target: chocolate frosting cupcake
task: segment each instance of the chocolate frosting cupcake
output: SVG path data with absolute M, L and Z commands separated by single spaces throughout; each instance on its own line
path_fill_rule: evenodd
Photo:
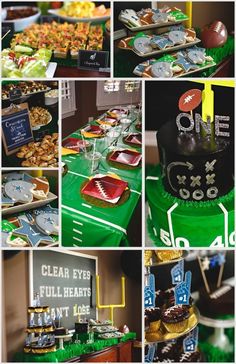
M 152 322 L 160 320 L 161 314 L 161 309 L 158 307 L 154 307 L 156 308 L 149 308 L 145 309 L 145 315 L 147 318 L 148 322 Z
M 168 323 L 177 323 L 186 319 L 189 317 L 189 313 L 188 309 L 184 306 L 180 305 L 175 305 L 168 308 L 162 310 L 161 317 L 162 321 Z
M 188 308 L 185 306 L 180 305 L 176 305 L 162 310 L 161 317 L 163 324 L 168 332 L 173 333 L 180 333 L 186 330 L 187 329 L 188 321 L 189 316 L 190 316 Z

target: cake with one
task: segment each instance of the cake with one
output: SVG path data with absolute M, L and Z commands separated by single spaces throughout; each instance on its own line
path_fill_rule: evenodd
M 169 121 L 162 126 L 157 133 L 157 141 L 160 159 L 160 164 L 146 178 L 146 190 L 149 206 L 149 215 L 148 219 L 149 231 L 157 246 L 180 247 L 224 246 L 229 247 L 233 246 L 235 242 L 234 222 L 233 161 L 233 149 L 231 145 L 230 124 L 233 120 L 227 115 L 216 115 L 206 118 L 197 113 L 193 114 L 193 109 L 200 105 L 202 101 L 202 95 L 200 90 L 191 89 L 182 95 L 179 101 L 179 107 L 180 111 L 175 120 Z

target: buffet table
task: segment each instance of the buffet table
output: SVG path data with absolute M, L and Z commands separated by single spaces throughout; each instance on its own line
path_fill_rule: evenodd
M 114 148 L 131 148 L 122 141 L 125 134 L 121 134 L 116 140 L 111 142 L 107 136 L 96 139 L 96 151 L 101 153 L 102 156 L 99 162 L 97 170 L 94 174 L 99 174 L 107 175 L 108 173 L 117 175 L 121 179 L 128 182 L 130 193 L 129 198 L 123 203 L 118 206 L 107 206 L 99 207 L 86 201 L 81 195 L 80 190 L 82 185 L 88 180 L 91 175 L 89 161 L 85 158 L 84 153 L 70 155 L 62 157 L 62 161 L 66 164 L 68 170 L 62 181 L 62 245 L 65 246 L 128 246 L 127 229 L 133 213 L 141 195 L 142 179 L 141 180 L 142 172 L 141 168 L 129 169 L 121 169 L 116 166 L 111 166 L 106 159 L 109 152 Z M 127 129 L 129 133 L 137 132 L 136 126 L 136 117 Z M 81 135 L 80 130 L 77 130 L 68 137 L 81 139 Z M 139 152 L 141 148 L 133 148 Z
M 22 352 L 16 353 L 14 360 L 16 362 L 109 362 L 132 362 L 133 349 L 134 341 L 136 337 L 136 333 L 130 332 L 120 339 L 116 339 L 98 340 L 91 344 L 85 344 L 65 343 L 64 345 L 65 349 L 50 353 L 38 355 L 31 354 L 27 354 Z

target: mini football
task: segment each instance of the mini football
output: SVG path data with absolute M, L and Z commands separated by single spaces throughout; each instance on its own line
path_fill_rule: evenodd
M 180 110 L 186 112 L 192 111 L 193 110 L 200 105 L 200 104 L 202 100 L 202 95 L 201 90 L 197 89 L 191 89 L 186 92 L 180 97 L 178 105 Z
M 215 21 L 209 25 L 205 26 L 201 34 L 201 39 L 204 47 L 207 48 L 214 48 L 219 47 L 225 44 L 227 40 L 228 34 L 227 30 L 224 24 L 220 21 Z

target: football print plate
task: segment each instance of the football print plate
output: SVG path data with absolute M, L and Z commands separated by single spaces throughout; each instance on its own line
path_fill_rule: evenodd
M 140 133 L 134 133 L 130 134 L 126 137 L 125 137 L 124 141 L 129 144 L 131 144 L 137 146 L 141 146 L 142 142 L 142 137 Z
M 134 151 L 128 150 L 119 150 L 115 151 L 110 155 L 109 160 L 114 162 L 126 165 L 133 166 L 138 166 L 140 162 L 142 157 L 141 153 L 138 153 Z
M 76 138 L 67 138 L 66 140 L 62 141 L 62 146 L 65 148 L 73 150 L 78 152 L 83 151 L 90 146 L 90 143 L 88 141 L 84 141 Z
M 96 176 L 90 180 L 89 181 L 83 188 L 81 192 L 86 195 L 88 195 L 96 198 L 102 200 L 109 202 L 114 204 L 118 202 L 121 196 L 127 187 L 129 183 L 109 176 L 97 177 Z
M 103 136 L 104 134 L 103 130 L 98 126 L 94 125 L 89 125 L 87 126 L 80 131 L 83 132 L 84 132 L 96 135 Z

